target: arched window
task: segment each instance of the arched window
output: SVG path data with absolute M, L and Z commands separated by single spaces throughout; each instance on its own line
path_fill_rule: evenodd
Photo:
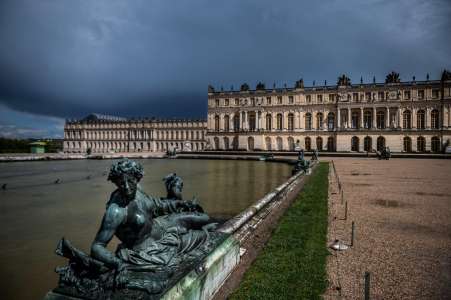
M 355 136 L 351 138 L 351 151 L 357 151 L 358 153 L 359 149 L 359 138 Z
M 425 138 L 421 136 L 417 138 L 417 151 L 420 152 L 424 152 L 426 151 Z
M 219 126 L 220 126 L 219 122 L 220 120 L 219 116 L 215 116 L 215 131 L 219 131 Z
M 276 119 L 277 117 L 277 130 L 282 130 L 283 128 L 283 118 L 282 114 L 278 113 L 280 114 L 277 114 Z
M 312 128 L 312 118 L 311 113 L 306 113 L 305 118 L 305 129 L 307 130 L 311 130 Z
M 290 151 L 294 151 L 295 149 L 295 145 L 293 137 L 288 137 L 288 150 Z
M 266 117 L 266 129 L 267 131 L 271 131 L 272 127 L 272 116 L 271 114 L 267 114 Z
M 377 139 L 377 151 L 382 151 L 385 147 L 385 138 L 381 136 L 380 135 Z
M 385 127 L 385 112 L 383 111 L 378 111 L 376 115 L 376 121 L 378 130 L 379 129 L 384 129 Z
M 320 111 L 318 114 L 317 112 L 316 128 L 318 129 L 322 129 L 323 127 L 323 115 Z
M 227 132 L 230 130 L 230 117 L 227 115 L 225 115 L 224 118 L 224 131 Z M 199 138 L 198 136 L 197 138 Z
M 431 128 L 434 129 L 439 129 L 440 127 L 439 118 L 439 114 L 438 110 L 434 109 L 431 113 Z
M 316 148 L 318 151 L 322 151 L 323 149 L 323 141 L 321 137 L 317 137 L 316 140 Z
M 328 115 L 328 120 L 327 118 L 328 126 L 328 130 L 332 130 L 334 129 L 335 121 L 335 117 L 334 113 L 330 112 Z
M 281 137 L 277 137 L 276 140 L 277 146 L 277 150 L 279 151 L 283 150 L 283 141 Z
M 311 151 L 311 139 L 310 137 L 306 137 L 305 140 L 305 150 L 307 151 Z
M 403 151 L 406 152 L 411 152 L 412 150 L 412 145 L 411 138 L 409 137 L 404 137 L 403 140 Z
M 293 131 L 294 129 L 294 117 L 293 113 L 289 113 L 288 116 L 288 129 L 289 131 Z
M 419 110 L 417 113 L 417 129 L 425 129 L 425 111 L 423 110 Z
M 233 150 L 238 150 L 239 145 L 238 141 L 238 137 L 236 136 L 235 136 L 232 141 L 232 146 Z
M 237 116 L 236 114 L 233 118 L 233 121 L 234 131 L 239 131 L 240 127 L 240 118 L 238 113 Z
M 254 149 L 254 138 L 252 137 L 248 137 L 248 149 L 249 151 L 253 151 Z
M 335 151 L 335 145 L 334 138 L 332 137 L 328 137 L 327 144 L 327 150 L 328 152 L 332 152 Z
M 405 110 L 403 113 L 403 128 L 406 129 L 411 129 L 412 127 L 411 117 L 411 113 L 410 110 Z
M 441 152 L 441 145 L 439 137 L 435 136 L 431 138 L 431 151 L 435 153 Z
M 224 148 L 225 150 L 229 150 L 229 139 L 228 137 L 224 137 Z
M 368 152 L 372 151 L 372 141 L 371 137 L 367 136 L 364 139 L 364 151 Z
M 214 150 L 219 150 L 219 139 L 218 137 L 214 137 Z M 193 149 L 192 147 L 191 149 Z
M 272 142 L 270 137 L 267 137 L 265 138 L 266 150 L 271 151 L 272 149 Z

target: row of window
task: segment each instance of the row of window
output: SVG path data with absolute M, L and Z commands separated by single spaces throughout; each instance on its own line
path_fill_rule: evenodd
M 176 123 L 178 122 L 170 123 L 145 123 L 140 126 L 133 125 L 126 123 L 102 123 L 85 125 L 77 124 L 66 124 L 65 129 L 86 129 L 88 130 L 93 129 L 131 129 L 138 127 L 138 128 L 146 126 L 148 129 L 150 124 L 150 128 L 184 128 L 189 127 L 187 128 L 193 127 L 193 128 L 205 126 L 205 122 L 186 122 Z
M 378 111 L 376 114 L 376 129 L 385 129 L 387 126 L 386 111 Z M 402 115 L 403 121 L 402 129 L 412 129 L 412 114 L 410 110 L 405 110 Z M 363 114 L 363 127 L 369 129 L 373 127 L 373 116 L 372 111 L 365 110 Z M 426 112 L 420 109 L 417 113 L 417 129 L 426 129 Z M 439 114 L 438 110 L 435 109 L 431 111 L 431 129 L 439 129 L 440 125 Z M 350 127 L 356 129 L 360 129 L 360 112 L 351 112 L 351 122 Z M 248 116 L 248 130 L 252 131 L 256 130 L 256 116 L 255 112 L 250 112 Z M 332 130 L 335 128 L 335 114 L 331 111 L 327 116 L 327 129 Z M 323 129 L 324 119 L 323 113 L 320 112 L 316 114 L 316 129 Z M 265 130 L 269 131 L 273 129 L 273 119 L 271 114 L 267 114 L 265 118 Z M 312 113 L 305 113 L 305 130 L 312 130 Z M 276 130 L 283 130 L 283 115 L 280 113 L 276 115 Z M 226 114 L 223 119 L 223 130 L 226 132 L 230 131 L 230 117 Z M 287 129 L 290 131 L 294 130 L 294 113 L 288 113 L 288 125 Z M 233 119 L 233 131 L 240 131 L 240 119 L 239 115 L 235 115 Z M 342 127 L 346 127 L 348 123 L 347 114 L 342 114 L 341 125 Z M 220 131 L 220 118 L 217 114 L 215 117 L 215 131 Z M 391 122 L 393 127 L 397 127 L 395 123 L 396 115 L 392 115 L 392 118 Z M 242 121 L 246 118 L 242 117 Z
M 270 151 L 274 150 L 281 151 L 287 150 L 290 151 L 294 151 L 296 145 L 300 141 L 295 142 L 293 137 L 288 137 L 287 142 L 288 148 L 284 149 L 283 139 L 280 137 L 275 138 L 275 145 L 273 145 L 273 139 L 270 137 L 265 137 L 265 150 Z M 238 150 L 238 138 L 236 137 L 229 139 L 229 137 L 223 137 L 223 147 L 220 146 L 220 141 L 218 137 L 213 138 L 215 150 Z M 326 147 L 323 146 L 323 137 L 317 137 L 315 141 L 317 150 L 322 151 L 326 150 L 327 151 L 332 152 L 336 151 L 335 137 L 328 137 Z M 431 138 L 431 151 L 436 153 L 441 151 L 441 145 L 439 137 L 435 136 Z M 368 136 L 363 139 L 363 150 L 367 152 L 373 151 L 373 139 Z M 426 152 L 426 138 L 421 136 L 417 138 L 417 152 Z M 403 138 L 403 152 L 412 152 L 412 139 L 407 136 Z M 357 136 L 351 137 L 351 151 L 360 151 L 360 140 Z M 386 141 L 383 136 L 379 136 L 376 140 L 376 149 L 381 152 L 386 146 Z M 304 139 L 304 148 L 307 152 L 312 150 L 312 140 L 309 136 Z M 247 149 L 251 151 L 254 150 L 254 137 L 248 137 Z
M 329 94 L 322 94 L 306 95 L 306 103 L 317 103 L 334 102 L 338 100 L 343 101 L 358 102 L 365 101 L 369 102 L 378 100 L 382 101 L 390 99 L 397 100 L 412 100 L 412 90 L 406 90 L 402 92 L 400 91 L 390 91 L 369 92 L 361 93 L 355 92 L 346 94 L 345 99 L 342 99 L 340 94 L 333 93 Z M 215 106 L 218 107 L 222 105 L 225 106 L 241 106 L 272 105 L 279 105 L 284 104 L 282 96 L 275 97 L 266 97 L 266 102 L 264 98 L 257 98 L 243 99 L 237 98 L 233 99 L 223 99 L 222 104 L 220 99 L 215 99 Z M 417 100 L 426 100 L 426 90 L 417 90 Z M 432 89 L 431 93 L 432 99 L 439 99 L 440 95 L 439 89 Z M 288 100 L 287 104 L 294 104 L 294 96 L 288 96 Z
M 88 140 L 95 140 L 104 139 L 102 140 L 117 139 L 121 140 L 128 139 L 138 139 L 144 140 L 156 138 L 157 139 L 204 139 L 204 131 L 153 131 L 155 132 L 150 131 L 101 131 L 97 132 L 90 131 L 86 133 Z M 82 131 L 65 131 L 66 139 L 82 139 Z

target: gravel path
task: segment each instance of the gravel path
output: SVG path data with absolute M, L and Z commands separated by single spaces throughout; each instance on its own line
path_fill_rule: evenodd
M 451 160 L 437 160 L 393 159 L 386 161 L 362 158 L 333 158 L 335 166 L 343 190 L 344 202 L 348 202 L 348 219 L 343 221 L 345 205 L 341 203 L 341 194 L 334 174 L 331 167 L 329 197 L 329 225 L 328 240 L 330 245 L 336 238 L 350 244 L 351 222 L 355 221 L 355 235 L 354 246 L 348 250 L 339 252 L 331 251 L 328 262 L 329 287 L 324 296 L 325 299 L 364 299 L 364 272 L 369 271 L 371 278 L 371 299 L 451 299 Z

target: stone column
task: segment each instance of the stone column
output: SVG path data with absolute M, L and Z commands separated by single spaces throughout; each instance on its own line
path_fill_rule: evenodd
M 304 122 L 305 124 L 304 117 L 304 112 L 301 112 L 300 110 L 299 115 L 299 129 L 305 128 L 304 127 Z
M 401 107 L 398 107 L 397 112 L 397 126 L 399 129 L 402 128 L 402 112 Z
M 425 115 L 425 128 L 427 129 L 431 129 L 431 109 L 429 106 L 426 110 Z
M 340 108 L 338 108 L 337 111 L 337 129 L 340 129 L 341 127 L 341 119 L 340 115 L 341 116 L 340 112 Z
M 277 129 L 277 114 L 276 112 L 272 112 L 272 129 L 273 131 Z
M 294 128 L 295 130 L 300 128 L 300 112 L 296 111 L 294 114 Z
M 376 115 L 376 107 L 373 107 L 372 121 L 373 125 L 372 123 L 372 128 L 375 129 L 377 128 Z
M 348 114 L 347 121 L 347 128 L 351 128 L 351 108 L 348 108 L 347 111 L 347 116 Z
M 389 107 L 386 107 L 386 126 L 384 127 L 389 128 L 390 128 L 390 112 Z
M 362 106 L 360 108 L 360 128 L 363 129 L 364 127 L 364 110 Z
M 412 128 L 415 129 L 417 128 L 417 109 L 415 108 L 413 109 L 412 110 Z

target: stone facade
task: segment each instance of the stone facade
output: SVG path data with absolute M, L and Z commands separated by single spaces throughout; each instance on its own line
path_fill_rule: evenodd
M 92 114 L 85 118 L 80 120 L 68 120 L 65 125 L 64 132 L 64 142 L 63 146 L 64 152 L 71 153 L 84 153 L 88 152 L 97 153 L 128 152 L 162 152 L 176 148 L 180 151 L 198 151 L 204 149 L 206 142 L 205 138 L 206 132 L 206 121 L 200 120 L 186 120 L 128 119 L 96 114 Z
M 212 148 L 218 150 L 248 150 L 293 151 L 297 145 L 306 150 L 359 152 L 370 151 L 388 146 L 395 152 L 441 152 L 451 141 L 451 77 L 449 72 L 444 71 L 441 80 L 414 81 L 401 82 L 397 73 L 388 74 L 385 83 L 366 83 L 352 84 L 345 75 L 340 76 L 336 85 L 329 85 L 305 87 L 302 79 L 296 82 L 295 88 L 280 88 L 266 89 L 262 83 L 258 84 L 256 90 L 250 90 L 247 84 L 242 85 L 240 91 L 216 91 L 210 85 L 208 95 L 208 124 L 207 139 Z

